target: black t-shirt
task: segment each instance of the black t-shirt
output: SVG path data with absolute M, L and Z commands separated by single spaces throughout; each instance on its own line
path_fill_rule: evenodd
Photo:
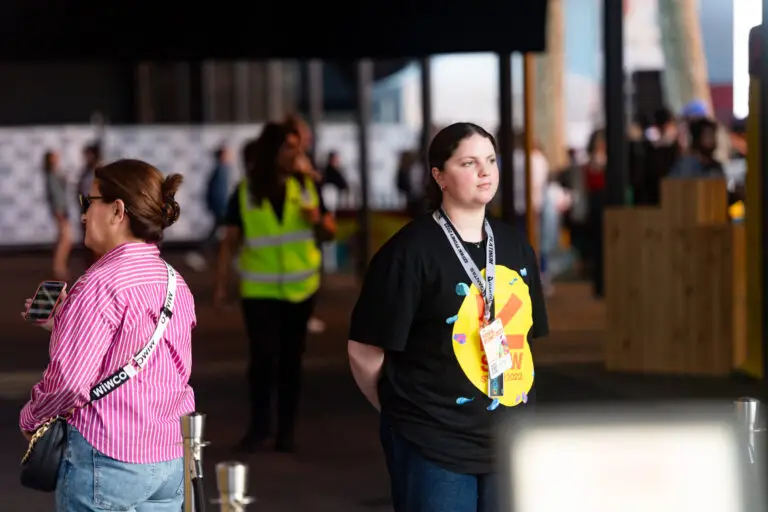
M 495 464 L 492 438 L 497 422 L 524 411 L 535 399 L 534 388 L 522 393 L 534 379 L 533 363 L 525 341 L 548 335 L 548 323 L 535 254 L 519 230 L 500 221 L 490 220 L 496 243 L 495 313 L 504 323 L 511 354 L 516 365 L 506 373 L 504 398 L 497 402 L 488 398 L 487 368 L 483 368 L 483 350 L 479 335 L 482 302 L 475 287 L 468 296 L 465 287 L 473 285 L 442 229 L 430 214 L 418 218 L 402 229 L 381 248 L 371 262 L 351 320 L 350 339 L 385 349 L 385 363 L 379 389 L 382 410 L 399 434 L 417 446 L 425 457 L 452 471 L 469 474 L 492 473 Z M 482 271 L 485 266 L 485 244 L 463 243 L 466 250 Z
M 226 212 L 223 222 L 224 225 L 242 228 L 243 227 L 239 196 L 239 184 L 228 200 Z M 278 221 L 282 221 L 284 211 L 285 195 L 284 188 L 281 193 L 277 194 L 269 199 L 273 209 L 277 217 Z M 318 191 L 319 210 L 323 214 L 327 212 L 322 196 Z

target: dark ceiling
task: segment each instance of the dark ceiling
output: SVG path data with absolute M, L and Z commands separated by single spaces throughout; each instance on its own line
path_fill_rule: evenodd
M 182 2 L 170 0 L 159 2 L 128 2 L 124 0 L 6 0 L 0 8 L 3 29 L 0 33 L 0 60 L 79 59 L 138 60 L 224 58 L 295 58 L 354 59 L 363 57 L 390 59 L 445 53 L 491 51 L 543 51 L 545 42 L 546 0 L 384 0 L 300 2 Z

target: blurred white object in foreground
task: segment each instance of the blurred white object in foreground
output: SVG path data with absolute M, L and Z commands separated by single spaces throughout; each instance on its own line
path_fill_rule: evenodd
M 535 417 L 501 433 L 507 461 L 506 481 L 500 487 L 510 491 L 504 509 L 516 512 L 560 512 L 566 510 L 577 512 L 675 512 L 679 511 L 714 512 L 743 512 L 762 509 L 762 496 L 748 482 L 763 471 L 753 465 L 749 473 L 739 425 L 730 402 L 708 406 L 679 404 L 597 407 L 589 405 L 546 412 L 538 410 Z

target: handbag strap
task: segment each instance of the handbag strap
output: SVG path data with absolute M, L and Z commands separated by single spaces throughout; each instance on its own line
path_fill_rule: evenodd
M 111 375 L 102 380 L 90 390 L 90 403 L 103 398 L 124 384 L 142 370 L 157 347 L 172 316 L 177 284 L 177 272 L 165 261 L 168 278 L 166 295 L 155 330 L 147 343 L 127 364 Z

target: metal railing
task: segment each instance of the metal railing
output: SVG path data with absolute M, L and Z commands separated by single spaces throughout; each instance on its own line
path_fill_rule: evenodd
M 203 474 L 202 449 L 210 443 L 204 442 L 205 415 L 195 412 L 181 418 L 181 427 L 184 450 L 184 503 L 183 512 L 204 512 L 206 503 L 204 493 Z
M 234 461 L 222 462 L 216 465 L 216 478 L 219 498 L 213 501 L 214 504 L 219 504 L 221 512 L 244 512 L 247 505 L 253 502 L 253 498 L 247 496 L 248 472 L 248 466 L 240 462 Z
M 758 457 L 762 458 L 762 454 L 760 449 L 761 443 L 758 442 L 758 434 L 765 432 L 766 430 L 761 419 L 762 412 L 760 399 L 748 397 L 742 397 L 734 401 L 735 413 L 738 421 L 742 428 L 743 439 L 747 458 L 749 464 L 754 464 L 758 461 Z
M 181 425 L 184 448 L 184 512 L 204 512 L 206 503 L 203 486 L 202 448 L 210 444 L 204 441 L 205 415 L 196 412 L 181 418 Z M 225 461 L 217 464 L 215 468 L 218 497 L 209 502 L 218 506 L 221 512 L 245 512 L 247 506 L 256 500 L 247 495 L 249 467 L 240 461 Z M 762 442 L 758 434 L 768 431 L 763 424 L 761 403 L 757 398 L 743 397 L 733 402 L 736 419 L 742 428 L 743 442 L 746 458 L 750 467 L 756 467 L 758 463 L 763 463 Z M 757 501 L 761 498 L 756 496 L 752 498 Z
M 184 497 L 183 512 L 205 512 L 206 501 L 204 489 L 202 449 L 210 444 L 204 440 L 206 415 L 195 412 L 181 418 L 181 429 L 184 448 L 183 452 L 184 474 Z M 216 480 L 219 497 L 210 502 L 219 506 L 222 512 L 244 512 L 247 505 L 253 502 L 252 498 L 247 496 L 248 466 L 235 460 L 216 464 Z

